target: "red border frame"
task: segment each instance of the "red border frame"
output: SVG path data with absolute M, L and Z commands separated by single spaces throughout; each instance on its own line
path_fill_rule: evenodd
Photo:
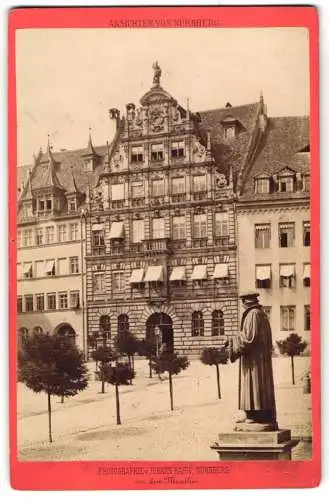
M 9 142 L 8 146 L 9 172 L 9 302 L 10 328 L 9 351 L 10 363 L 10 451 L 11 483 L 14 489 L 29 490 L 50 490 L 73 489 L 80 490 L 103 489 L 187 489 L 314 487 L 319 484 L 321 471 L 320 430 L 320 276 L 319 259 L 320 255 L 319 166 L 319 100 L 318 19 L 316 7 L 218 7 L 116 7 L 20 8 L 9 11 L 9 56 L 8 91 L 9 103 L 8 112 Z M 311 461 L 257 462 L 207 462 L 112 462 L 116 466 L 148 466 L 152 465 L 191 466 L 193 483 L 174 485 L 167 484 L 143 485 L 136 483 L 137 476 L 120 476 L 98 475 L 98 467 L 111 465 L 111 462 L 19 462 L 17 458 L 16 385 L 16 169 L 17 162 L 16 125 L 15 34 L 16 29 L 37 28 L 109 28 L 109 21 L 183 19 L 185 24 L 193 20 L 212 20 L 218 23 L 218 27 L 304 27 L 309 29 L 311 88 L 311 207 L 311 240 L 312 281 L 311 294 L 312 347 L 312 410 L 313 432 L 313 456 Z M 223 474 L 196 474 L 197 465 L 223 466 Z M 183 475 L 174 475 L 176 480 L 185 480 Z M 151 478 L 146 474 L 143 478 L 146 482 Z

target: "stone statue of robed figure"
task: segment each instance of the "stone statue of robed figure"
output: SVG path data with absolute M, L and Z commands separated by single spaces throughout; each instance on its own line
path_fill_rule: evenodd
M 235 420 L 235 430 L 249 431 L 271 431 L 277 429 L 276 414 L 272 361 L 272 336 L 270 324 L 266 313 L 258 301 L 259 294 L 255 292 L 246 292 L 240 296 L 244 307 L 244 311 L 241 320 L 240 333 L 228 342 L 229 357 L 232 362 L 239 360 L 239 381 L 238 398 L 239 412 Z

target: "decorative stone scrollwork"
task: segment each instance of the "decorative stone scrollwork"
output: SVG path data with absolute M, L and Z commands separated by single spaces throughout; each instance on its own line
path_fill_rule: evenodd
M 199 141 L 195 140 L 192 152 L 193 156 L 193 161 L 197 163 L 201 163 L 206 161 L 206 149 Z
M 128 167 L 128 157 L 126 149 L 122 144 L 120 144 L 119 149 L 114 154 L 111 161 L 111 167 L 114 169 L 127 169 Z
M 215 182 L 216 188 L 220 189 L 228 187 L 227 186 L 227 181 L 225 175 L 222 173 L 216 172 L 215 177 Z

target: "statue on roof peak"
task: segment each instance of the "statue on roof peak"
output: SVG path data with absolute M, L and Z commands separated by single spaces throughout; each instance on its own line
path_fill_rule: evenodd
M 160 80 L 162 72 L 162 71 L 158 63 L 158 61 L 156 61 L 153 65 L 152 67 L 154 72 L 153 81 L 153 85 L 155 86 L 159 86 L 160 84 Z

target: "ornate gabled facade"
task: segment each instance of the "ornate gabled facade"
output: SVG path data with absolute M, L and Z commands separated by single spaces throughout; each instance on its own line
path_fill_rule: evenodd
M 112 341 L 114 336 L 128 329 L 140 338 L 157 336 L 162 343 L 188 355 L 197 355 L 204 346 L 219 345 L 239 330 L 238 288 L 261 286 L 262 302 L 273 305 L 272 322 L 275 332 L 282 305 L 300 308 L 309 303 L 306 288 L 286 287 L 281 289 L 275 280 L 291 282 L 291 264 L 307 279 L 308 249 L 298 258 L 288 250 L 292 236 L 288 226 L 289 218 L 296 217 L 296 245 L 301 252 L 301 233 L 307 242 L 307 230 L 309 195 L 309 154 L 308 125 L 303 118 L 268 118 L 263 96 L 255 103 L 199 112 L 194 112 L 176 101 L 161 85 L 161 69 L 155 62 L 152 87 L 140 98 L 140 104 L 128 103 L 123 117 L 115 107 L 109 110 L 110 119 L 115 125 L 114 140 L 101 147 L 94 147 L 90 132 L 87 146 L 81 150 L 53 152 L 49 144 L 46 153 L 39 152 L 32 166 L 25 167 L 19 195 L 18 238 L 18 321 L 23 335 L 37 327 L 51 331 L 75 332 L 77 342 L 87 352 L 95 343 L 95 339 Z M 279 278 L 274 278 L 272 293 L 267 287 L 267 265 L 275 261 Z M 283 249 L 273 242 L 268 252 L 265 231 L 269 223 L 273 240 L 289 245 Z M 279 236 L 275 234 L 273 227 L 281 223 Z

